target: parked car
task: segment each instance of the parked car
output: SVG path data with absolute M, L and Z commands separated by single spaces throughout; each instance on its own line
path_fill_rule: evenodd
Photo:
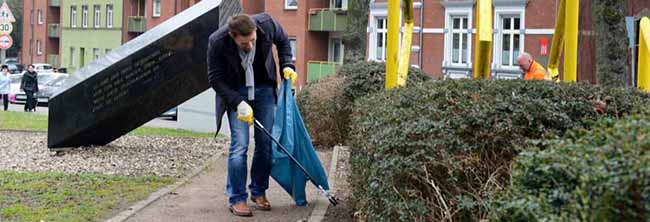
M 35 95 L 37 98 L 38 102 L 45 105 L 49 104 L 49 100 L 54 94 L 54 93 L 60 89 L 65 81 L 68 77 L 68 75 L 58 75 L 53 79 L 40 86 L 39 87 L 39 92 Z
M 24 70 L 24 66 L 19 64 L 9 63 L 5 64 L 7 65 L 10 73 L 13 74 L 19 74 L 23 72 Z
M 175 107 L 171 109 L 162 114 L 161 117 L 173 119 L 171 120 L 177 120 L 177 107 Z
M 56 69 L 56 72 L 61 73 L 68 73 L 67 70 L 67 68 L 65 67 L 58 67 L 60 68 Z
M 15 95 L 21 92 L 20 87 L 19 89 L 22 78 L 22 74 L 17 74 L 15 75 L 10 75 L 11 83 L 10 85 L 9 102 L 13 104 L 16 104 Z
M 55 73 L 54 68 L 51 64 L 41 63 L 32 64 L 34 65 L 34 70 L 40 74 L 41 73 Z
M 43 105 L 47 106 L 50 98 L 56 90 L 60 88 L 64 82 L 68 78 L 68 74 L 54 73 L 44 73 L 38 75 L 39 92 L 35 94 L 36 99 L 38 105 Z M 13 98 L 10 94 L 10 102 L 18 104 L 25 104 L 27 97 L 23 90 L 17 89 L 18 92 L 14 94 Z M 17 88 L 18 88 L 20 84 L 20 78 L 17 83 L 18 84 Z
M 14 57 L 12 58 L 6 58 L 4 62 L 6 64 L 18 64 L 19 62 L 18 58 Z

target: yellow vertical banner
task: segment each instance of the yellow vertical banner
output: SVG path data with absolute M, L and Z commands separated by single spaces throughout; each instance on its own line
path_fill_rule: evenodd
M 638 65 L 637 80 L 637 87 L 645 92 L 650 92 L 650 29 L 650 19 L 645 17 L 641 19 L 639 27 L 639 39 L 638 60 L 637 67 Z
M 388 28 L 387 32 L 386 61 L 386 88 L 391 89 L 396 87 L 398 78 L 397 72 L 398 68 L 398 54 L 399 44 L 400 10 L 400 0 L 388 0 L 388 9 L 387 24 Z
M 565 20 L 565 12 L 566 4 L 565 0 L 561 0 L 558 10 L 557 15 L 553 38 L 551 45 L 550 56 L 548 64 L 548 69 L 549 73 L 553 79 L 557 79 L 559 75 L 559 67 L 561 56 L 562 51 L 564 48 L 564 42 Z
M 399 56 L 398 76 L 397 83 L 398 87 L 405 86 L 408 76 L 408 71 L 410 64 L 410 58 L 412 42 L 412 34 L 414 26 L 413 4 L 413 0 L 403 0 L 403 16 L 404 22 L 402 39 L 402 43 Z
M 564 51 L 564 76 L 563 80 L 566 82 L 577 82 L 578 46 L 579 22 L 579 0 L 561 0 L 558 10 L 555 28 L 548 65 L 548 70 L 552 78 L 555 79 L 559 74 L 559 67 L 562 51 Z
M 477 18 L 475 44 L 476 45 L 473 71 L 475 79 L 489 79 L 491 71 L 492 45 L 493 36 L 492 19 L 492 0 L 477 0 L 477 10 L 476 8 Z
M 564 82 L 576 82 L 577 80 L 578 47 L 579 16 L 579 0 L 566 0 L 566 16 L 565 14 L 566 21 L 565 41 L 564 70 Z

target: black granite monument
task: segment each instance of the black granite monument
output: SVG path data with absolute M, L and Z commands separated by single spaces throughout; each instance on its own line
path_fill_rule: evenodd
M 163 112 L 172 108 L 208 89 L 206 53 L 209 35 L 225 24 L 229 16 L 242 12 L 238 0 L 204 0 L 197 4 L 114 50 L 71 75 L 62 90 L 49 101 L 48 147 L 53 150 L 69 147 L 93 145 L 105 145 L 136 128 L 157 117 Z

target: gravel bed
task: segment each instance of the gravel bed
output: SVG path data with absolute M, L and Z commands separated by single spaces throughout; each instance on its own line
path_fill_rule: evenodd
M 124 136 L 105 146 L 97 146 L 77 148 L 63 152 L 58 155 L 54 152 L 50 152 L 46 145 L 47 133 L 28 132 L 0 131 L 0 171 L 7 170 L 25 172 L 53 172 L 76 173 L 98 173 L 116 175 L 137 176 L 150 175 L 180 177 L 203 164 L 206 160 L 215 155 L 222 155 L 225 151 L 228 143 L 226 139 L 220 138 L 216 141 L 211 138 L 192 138 L 145 136 Z

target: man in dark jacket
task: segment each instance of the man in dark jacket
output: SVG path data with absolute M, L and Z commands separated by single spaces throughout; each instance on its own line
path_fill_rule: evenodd
M 27 71 L 23 73 L 20 89 L 24 91 L 27 97 L 24 109 L 25 112 L 34 112 L 37 104 L 36 98 L 33 95 L 39 91 L 38 84 L 37 72 L 34 70 L 34 66 L 30 64 Z
M 275 44 L 278 52 L 280 69 L 284 72 L 284 79 L 291 79 L 292 85 L 297 77 L 293 63 L 290 45 L 287 35 L 283 29 L 270 15 L 264 13 L 251 16 L 242 14 L 231 17 L 227 27 L 222 27 L 210 36 L 207 55 L 208 61 L 208 77 L 210 84 L 217 94 L 217 105 L 223 105 L 223 110 L 217 110 L 217 119 L 221 119 L 223 111 L 227 110 L 231 136 L 231 144 L 229 150 L 227 185 L 226 189 L 229 200 L 229 208 L 232 213 L 238 216 L 253 216 L 247 203 L 248 195 L 246 190 L 247 168 L 247 151 L 249 143 L 249 128 L 253 121 L 253 113 L 258 121 L 267 129 L 272 129 L 273 124 L 276 99 L 276 89 L 278 84 L 276 66 L 273 56 L 272 46 Z M 265 195 L 269 182 L 269 177 L 271 169 L 271 139 L 256 128 L 254 132 L 255 148 L 251 171 L 251 182 L 249 186 L 252 201 L 256 204 L 256 210 L 271 210 L 271 206 Z

